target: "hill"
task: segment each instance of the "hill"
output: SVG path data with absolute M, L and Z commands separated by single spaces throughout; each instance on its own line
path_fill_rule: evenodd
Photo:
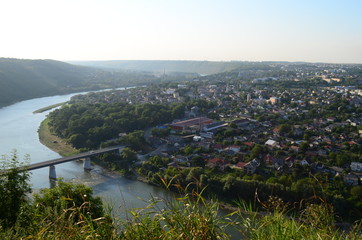
M 79 66 L 59 61 L 51 60 L 33 60 L 6 58 L 0 58 L 0 107 L 6 106 L 15 102 L 38 97 L 43 97 L 52 95 L 111 88 L 126 87 L 130 86 L 145 85 L 153 82 L 168 81 L 179 81 L 189 79 L 199 75 L 193 74 L 178 73 L 165 75 L 156 75 L 150 72 L 127 71 L 116 69 L 102 69 L 94 67 Z
M 60 94 L 74 92 L 85 88 L 86 83 L 90 81 L 97 70 L 92 68 L 80 66 L 76 66 L 63 62 L 51 60 L 28 60 L 4 58 L 0 58 L 0 106 L 4 106 L 15 102 L 36 97 L 48 96 L 56 94 Z
M 241 66 L 244 62 L 235 61 L 227 62 L 205 61 L 188 61 L 154 60 L 113 60 L 111 61 L 72 61 L 68 63 L 70 63 L 79 65 L 97 67 L 106 68 L 127 70 L 140 71 L 145 71 L 161 73 L 166 72 L 166 73 L 175 72 L 181 72 L 196 73 L 204 75 L 212 74 L 227 71 L 232 70 Z

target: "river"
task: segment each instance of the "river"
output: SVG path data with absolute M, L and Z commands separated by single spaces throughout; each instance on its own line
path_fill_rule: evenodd
M 68 101 L 74 94 L 67 95 L 63 95 L 39 98 L 23 101 L 0 109 L 0 155 L 11 156 L 12 152 L 16 149 L 19 160 L 23 160 L 25 155 L 29 155 L 30 159 L 30 163 L 34 163 L 61 157 L 58 153 L 54 152 L 43 145 L 39 141 L 37 130 L 49 111 L 41 113 L 33 114 L 34 111 L 47 106 L 62 102 Z M 163 189 L 137 181 L 131 180 L 119 175 L 108 171 L 98 166 L 93 166 L 93 170 L 89 171 L 85 171 L 81 161 L 75 161 L 56 165 L 57 177 L 71 182 L 82 183 L 93 188 L 94 194 L 102 197 L 103 201 L 110 205 L 115 209 L 120 209 L 119 213 L 122 217 L 126 211 L 122 211 L 121 209 L 137 208 L 146 206 L 146 203 L 140 199 L 148 200 L 152 197 L 165 198 L 169 197 L 171 193 Z M 54 182 L 48 178 L 49 168 L 45 168 L 31 171 L 31 176 L 30 183 L 34 192 L 42 188 L 47 188 L 52 186 Z
M 84 170 L 82 161 L 75 161 L 56 165 L 56 169 L 57 177 L 69 182 L 80 183 L 92 187 L 94 194 L 101 197 L 104 203 L 113 209 L 113 214 L 122 219 L 126 219 L 128 210 L 134 208 L 142 208 L 146 207 L 151 199 L 170 199 L 174 194 L 162 188 L 156 187 L 142 182 L 129 179 L 93 164 L 91 171 Z M 27 154 L 30 158 L 30 163 L 40 162 L 61 157 L 59 154 L 49 149 L 40 143 L 37 131 L 41 123 L 46 117 L 50 110 L 41 113 L 33 114 L 33 112 L 41 108 L 70 100 L 73 95 L 86 93 L 71 94 L 47 97 L 33 99 L 20 102 L 6 107 L 0 108 L 0 155 L 11 156 L 13 151 L 16 150 L 19 160 L 23 160 Z M 54 185 L 54 180 L 49 180 L 49 170 L 47 166 L 46 168 L 31 171 L 30 183 L 34 192 L 36 192 L 43 188 L 48 188 Z M 238 236 L 237 232 L 229 228 L 228 233 L 234 236 Z M 228 213 L 220 211 L 221 216 Z M 234 239 L 239 239 L 239 237 L 231 237 Z

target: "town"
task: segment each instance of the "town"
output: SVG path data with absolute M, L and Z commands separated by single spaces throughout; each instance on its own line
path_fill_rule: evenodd
M 361 213 L 362 148 L 361 144 L 362 102 L 361 76 L 362 69 L 360 65 L 268 63 L 259 64 L 252 63 L 243 68 L 219 74 L 197 77 L 191 81 L 162 83 L 162 84 L 76 96 L 71 99 L 70 104 L 110 104 L 122 102 L 132 105 L 153 104 L 170 105 L 182 111 L 180 118 L 154 126 L 144 132 L 142 136 L 149 147 L 148 151 L 128 143 L 130 147 L 139 152 L 142 157 L 135 165 L 136 172 L 155 184 L 161 184 L 160 178 L 169 181 L 178 181 L 184 186 L 196 180 L 198 187 L 207 187 L 208 191 L 224 198 L 233 199 L 240 197 L 251 199 L 255 196 L 255 190 L 248 193 L 241 193 L 245 182 L 258 182 L 256 188 L 265 189 L 265 197 L 274 194 L 290 201 L 306 198 L 316 193 L 326 194 L 331 202 L 338 202 L 335 207 L 340 211 L 347 206 L 348 218 L 359 218 Z M 131 132 L 119 132 L 121 139 Z M 263 194 L 259 193 L 261 200 Z

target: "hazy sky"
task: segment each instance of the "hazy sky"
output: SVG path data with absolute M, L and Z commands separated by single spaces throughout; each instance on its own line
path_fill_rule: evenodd
M 28 58 L 33 59 L 81 60 L 222 60 L 263 61 L 267 60 L 351 63 L 362 63 L 362 0 L 0 0 L 0 57 Z

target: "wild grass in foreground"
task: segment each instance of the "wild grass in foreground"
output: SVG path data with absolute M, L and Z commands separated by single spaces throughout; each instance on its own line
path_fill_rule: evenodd
M 252 211 L 250 206 L 241 201 L 239 210 L 224 216 L 220 216 L 218 201 L 208 200 L 202 197 L 202 192 L 190 192 L 184 191 L 182 196 L 171 200 L 160 200 L 152 199 L 145 208 L 131 210 L 128 219 L 118 220 L 110 217 L 110 212 L 100 208 L 100 203 L 98 199 L 91 196 L 91 189 L 83 186 L 60 182 L 56 188 L 43 190 L 40 194 L 35 197 L 33 202 L 23 207 L 14 226 L 6 228 L 0 228 L 0 239 L 64 239 L 68 240 L 75 239 L 125 239 L 129 240 L 160 239 L 184 240 L 199 239 L 203 240 L 224 239 L 331 239 L 349 239 L 353 240 L 362 239 L 361 230 L 361 225 L 356 224 L 350 231 L 344 232 L 335 227 L 332 207 L 327 204 L 309 204 L 304 210 L 294 217 L 287 216 L 288 207 L 277 198 L 271 198 L 265 205 L 270 211 L 263 215 Z M 233 228 L 237 231 L 231 237 L 228 229 Z

